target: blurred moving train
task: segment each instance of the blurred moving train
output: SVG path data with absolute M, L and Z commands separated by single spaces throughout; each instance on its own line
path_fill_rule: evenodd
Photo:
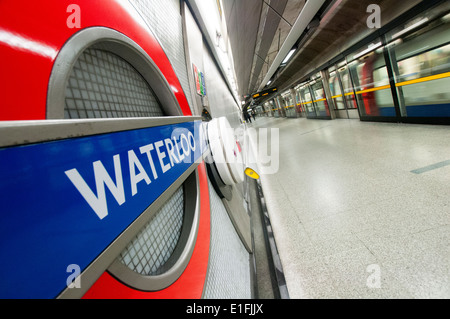
M 450 84 L 450 30 L 449 25 L 450 21 L 449 4 L 444 2 L 440 5 L 415 17 L 364 45 L 353 49 L 342 58 L 315 71 L 295 85 L 293 92 L 283 91 L 280 105 L 268 100 L 259 112 L 267 115 L 274 110 L 277 117 L 279 108 L 285 108 L 287 117 L 299 117 L 331 119 L 330 109 L 335 113 L 335 118 L 361 118 L 362 120 L 407 121 L 430 123 L 448 123 L 445 119 L 450 117 L 450 94 L 448 88 Z M 288 110 L 293 110 L 296 105 L 296 114 Z

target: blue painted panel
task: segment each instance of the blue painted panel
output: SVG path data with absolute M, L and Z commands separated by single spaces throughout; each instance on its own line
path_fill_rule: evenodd
M 396 116 L 396 112 L 394 107 L 380 107 L 379 110 L 380 116 L 390 117 L 394 117 Z
M 407 116 L 410 117 L 450 117 L 450 104 L 431 104 L 429 105 L 422 105 L 406 106 Z
M 142 129 L 0 149 L 0 255 L 0 298 L 53 298 L 66 288 L 66 282 L 71 273 L 66 268 L 71 264 L 77 264 L 83 270 L 157 198 L 201 156 L 206 142 L 200 133 L 201 121 Z M 106 215 L 101 219 L 88 201 L 90 192 L 91 203 L 106 204 Z M 84 197 L 80 185 L 71 181 L 69 171 L 85 182 Z M 148 153 L 154 164 L 153 173 Z M 104 199 L 99 195 L 104 186 Z M 117 186 L 116 198 L 112 191 Z M 184 154 L 185 159 L 176 163 Z M 168 170 L 163 172 L 163 166 Z

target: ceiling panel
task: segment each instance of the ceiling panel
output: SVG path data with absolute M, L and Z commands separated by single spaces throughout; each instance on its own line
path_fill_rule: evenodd
M 238 85 L 238 94 L 241 96 L 253 94 L 260 85 L 301 11 L 305 5 L 306 0 L 222 0 L 225 14 L 230 42 L 232 47 Z M 291 87 L 303 77 L 374 31 L 366 26 L 366 21 L 368 14 L 366 10 L 368 5 L 374 3 L 374 0 L 328 0 L 321 13 L 321 21 L 318 28 L 311 31 L 302 43 L 301 47 L 287 66 L 279 69 L 271 86 L 277 86 L 281 91 Z M 382 8 L 382 25 L 386 24 L 402 13 L 418 4 L 420 0 L 399 1 L 395 0 L 379 0 L 375 1 Z
M 238 95 L 246 94 L 250 80 L 251 68 L 255 52 L 255 48 L 259 26 L 263 1 L 259 0 L 223 0 L 222 2 L 225 14 L 229 38 L 232 49 L 236 75 L 238 84 Z

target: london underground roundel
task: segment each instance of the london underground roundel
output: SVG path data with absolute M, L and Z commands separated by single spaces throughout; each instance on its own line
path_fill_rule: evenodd
M 50 209 L 40 212 L 37 206 L 22 210 L 26 215 L 20 215 L 16 208 L 2 215 L 0 222 L 5 225 L 9 222 L 19 227 L 1 235 L 4 248 L 10 250 L 8 265 L 1 266 L 10 283 L 9 288 L 0 291 L 5 298 L 64 298 L 67 291 L 77 291 L 66 286 L 68 265 L 78 263 L 77 255 L 84 256 L 81 272 L 81 287 L 85 298 L 201 298 L 208 265 L 210 234 L 210 214 L 208 184 L 206 169 L 199 154 L 199 163 L 188 165 L 181 162 L 180 149 L 187 144 L 173 137 L 171 129 L 190 130 L 194 133 L 198 120 L 190 119 L 172 123 L 170 117 L 148 118 L 151 127 L 142 126 L 143 121 L 124 119 L 117 121 L 68 121 L 66 126 L 74 131 L 65 135 L 65 121 L 30 121 L 29 126 L 54 124 L 61 127 L 57 141 L 40 139 L 34 144 L 16 147 L 0 145 L 0 153 L 17 154 L 17 176 L 33 178 L 32 174 L 22 172 L 28 164 L 36 166 L 41 174 L 39 178 L 53 191 L 68 190 L 61 194 L 44 193 L 45 197 L 59 202 L 61 209 L 52 209 L 53 202 L 47 201 Z M 1 61 L 0 94 L 2 98 L 0 120 L 33 120 L 64 119 L 64 94 L 70 72 L 80 55 L 87 49 L 108 51 L 123 59 L 139 72 L 152 89 L 167 115 L 189 118 L 192 114 L 181 84 L 166 54 L 144 20 L 130 2 L 125 0 L 109 1 L 78 0 L 75 7 L 70 2 L 53 0 L 27 1 L 1 0 L 0 5 L 0 49 Z M 111 261 L 120 253 L 117 243 L 133 223 L 115 224 L 118 237 L 106 237 L 96 228 L 108 233 L 112 228 L 105 225 L 126 215 L 113 212 L 133 206 L 133 201 L 145 201 L 144 190 L 154 187 L 163 193 L 154 198 L 164 199 L 164 192 L 191 182 L 195 185 L 196 194 L 192 201 L 192 228 L 197 232 L 187 232 L 185 240 L 193 247 L 188 251 L 180 250 L 180 258 L 173 262 L 178 271 L 156 289 L 144 291 L 118 279 L 109 269 Z M 99 215 L 89 210 L 89 203 L 107 202 L 108 211 Z M 31 160 L 42 157 L 41 150 L 51 153 L 60 150 L 62 156 L 55 156 L 55 161 Z M 76 162 L 68 156 L 73 144 L 90 153 L 76 153 L 81 159 Z M 148 132 L 150 138 L 156 138 L 154 131 L 161 132 L 156 142 L 150 144 L 148 137 L 143 137 L 141 144 L 135 146 L 136 136 Z M 79 221 L 80 217 L 89 219 L 91 224 L 80 222 L 75 230 L 63 229 L 64 225 L 73 226 L 73 220 Z M 56 251 L 63 251 L 68 261 L 59 267 L 52 260 L 63 262 Z M 79 240 L 87 234 L 102 237 L 94 242 Z M 40 240 L 56 247 L 54 251 L 42 252 L 48 246 L 36 244 Z M 71 23 L 70 17 L 78 11 L 81 24 Z M 13 190 L 7 179 L 2 180 L 0 189 Z M 107 132 L 102 131 L 108 123 L 118 127 Z M 89 128 L 89 132 L 76 132 L 77 125 Z M 155 171 L 151 163 L 161 163 L 162 171 Z M 39 186 L 27 194 L 38 198 Z M 59 236 L 67 238 L 67 246 L 60 245 Z M 86 252 L 99 243 L 103 244 L 87 256 Z M 33 201 L 22 200 L 16 203 L 24 207 Z M 65 219 L 68 213 L 77 215 L 76 219 Z M 18 157 L 24 152 L 29 152 L 33 157 Z M 138 218 L 145 208 L 133 211 Z M 142 202 L 142 207 L 154 205 L 153 199 L 149 204 Z M 39 257 L 39 266 L 24 268 L 37 262 Z M 68 207 L 68 202 L 67 195 L 75 205 Z M 93 158 L 87 161 L 87 154 Z M 151 159 L 158 152 L 158 157 Z M 33 232 L 33 237 L 26 232 Z

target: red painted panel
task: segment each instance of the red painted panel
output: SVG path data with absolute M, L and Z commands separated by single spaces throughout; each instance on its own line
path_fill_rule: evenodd
M 132 39 L 146 51 L 164 75 L 172 89 L 184 115 L 192 115 L 189 106 L 178 79 L 167 57 L 147 26 L 128 1 L 103 1 L 81 0 L 76 1 L 80 8 L 81 29 L 67 27 L 67 20 L 73 11 L 67 12 L 67 8 L 74 1 L 52 0 L 29 1 L 1 0 L 0 8 L 0 120 L 22 120 L 45 119 L 48 81 L 57 55 L 66 41 L 74 34 L 84 28 L 95 26 L 104 26 L 120 32 Z
M 205 281 L 208 263 L 210 239 L 210 211 L 209 194 L 207 176 L 205 164 L 201 163 L 198 168 L 200 195 L 200 218 L 197 238 L 194 250 L 191 258 L 185 270 L 178 280 L 166 289 L 155 292 L 144 292 L 133 289 L 125 285 L 118 281 L 107 272 L 102 275 L 84 296 L 85 299 L 178 299 L 197 299 L 201 297 Z

